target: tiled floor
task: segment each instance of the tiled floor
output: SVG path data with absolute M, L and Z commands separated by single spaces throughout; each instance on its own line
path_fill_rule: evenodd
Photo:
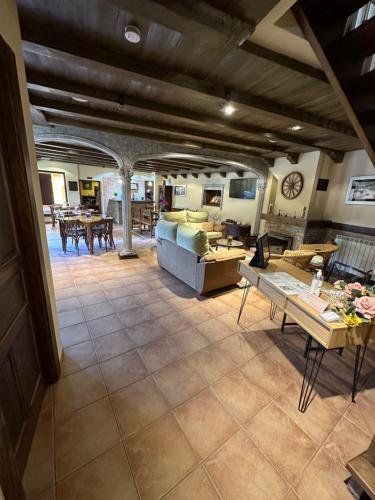
M 292 326 L 282 335 L 277 324 L 268 319 L 269 303 L 260 293 L 251 292 L 240 326 L 235 322 L 242 293 L 237 289 L 208 298 L 201 297 L 156 265 L 154 242 L 147 239 L 134 238 L 140 259 L 119 261 L 115 252 L 102 252 L 90 257 L 82 246 L 82 255 L 62 254 L 57 231 L 48 231 L 64 353 L 62 379 L 47 392 L 23 482 L 30 499 L 47 500 L 152 500 L 162 498 L 170 500 L 259 499 L 342 500 L 351 498 L 343 482 L 348 475 L 344 465 L 347 459 L 366 449 L 375 430 L 375 350 L 370 351 L 363 369 L 364 384 L 355 404 L 350 403 L 350 386 L 354 357 L 348 349 L 341 358 L 332 352 L 326 355 L 315 398 L 305 414 L 298 413 L 297 407 L 303 362 L 304 339 L 300 331 Z

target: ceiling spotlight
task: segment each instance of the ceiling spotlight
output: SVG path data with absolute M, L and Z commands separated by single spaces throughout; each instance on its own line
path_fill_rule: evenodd
M 233 114 L 237 110 L 233 105 L 231 102 L 231 90 L 227 88 L 225 90 L 225 99 L 219 103 L 219 107 L 222 112 L 226 115 L 229 116 Z
M 184 145 L 188 147 L 198 148 L 202 147 L 198 144 L 197 144 L 189 142 L 184 142 Z
M 88 99 L 81 98 L 77 97 L 72 97 L 72 99 L 78 102 L 85 103 L 89 102 L 88 101 Z
M 130 42 L 135 44 L 140 42 L 141 38 L 141 32 L 139 28 L 133 25 L 129 25 L 125 27 L 125 36 L 126 40 Z
M 272 143 L 276 143 L 277 141 L 272 139 L 268 139 L 268 142 Z
M 274 135 L 273 133 L 267 132 L 263 134 L 264 136 L 268 138 L 272 138 Z
M 304 128 L 300 125 L 293 125 L 295 126 L 291 126 L 286 129 L 293 131 L 298 131 L 303 129 Z

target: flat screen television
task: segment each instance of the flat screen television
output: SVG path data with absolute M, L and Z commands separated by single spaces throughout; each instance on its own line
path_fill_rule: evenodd
M 229 196 L 230 198 L 249 199 L 255 199 L 256 195 L 256 178 L 242 178 L 238 179 L 230 179 Z
M 249 264 L 250 266 L 262 268 L 266 268 L 271 255 L 269 242 L 268 233 L 265 234 L 257 238 L 256 245 L 256 250 L 254 255 Z

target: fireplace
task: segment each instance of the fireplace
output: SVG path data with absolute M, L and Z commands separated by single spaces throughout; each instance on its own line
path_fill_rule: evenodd
M 288 249 L 292 249 L 293 245 L 293 237 L 291 236 L 275 232 L 269 232 L 269 241 L 271 253 L 282 254 Z
M 217 207 L 221 208 L 223 200 L 223 186 L 219 185 L 203 185 L 202 200 L 202 207 L 205 206 Z

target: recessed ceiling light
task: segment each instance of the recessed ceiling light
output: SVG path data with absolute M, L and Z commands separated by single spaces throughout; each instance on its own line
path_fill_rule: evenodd
M 84 103 L 88 102 L 88 99 L 81 98 L 77 97 L 72 97 L 72 99 L 78 102 L 80 102 Z
M 277 141 L 272 139 L 268 139 L 268 142 L 272 143 L 276 143 Z
M 291 126 L 286 129 L 293 131 L 298 131 L 303 129 L 304 128 L 300 125 L 293 125 L 295 126 Z
M 125 36 L 126 40 L 130 42 L 135 44 L 140 42 L 141 38 L 141 32 L 139 28 L 133 25 L 129 25 L 125 27 Z
M 200 146 L 200 145 L 188 142 L 184 142 L 184 145 L 188 147 L 199 148 Z
M 272 133 L 266 132 L 268 133 L 264 133 L 263 135 L 268 138 L 271 138 L 275 135 Z
M 222 110 L 225 115 L 229 116 L 233 114 L 236 110 L 237 111 L 235 107 L 229 102 L 227 102 L 223 105 Z

